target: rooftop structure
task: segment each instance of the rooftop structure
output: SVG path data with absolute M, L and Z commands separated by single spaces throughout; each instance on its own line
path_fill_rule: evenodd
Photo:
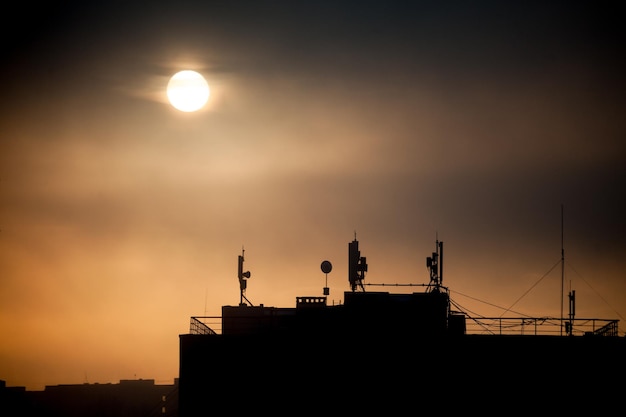
M 523 388 L 521 381 L 533 380 L 535 389 L 555 390 L 563 383 L 573 383 L 579 388 L 616 388 L 607 382 L 609 376 L 626 371 L 626 339 L 617 336 L 617 320 L 597 320 L 590 329 L 576 335 L 574 316 L 569 317 L 568 332 L 543 333 L 536 330 L 543 324 L 561 324 L 559 319 L 525 319 L 525 332 L 513 333 L 503 330 L 507 319 L 488 319 L 473 332 L 468 332 L 469 325 L 479 321 L 451 308 L 449 289 L 443 285 L 443 242 L 436 241 L 436 249 L 426 261 L 430 279 L 419 292 L 397 293 L 382 291 L 366 291 L 365 274 L 368 268 L 367 259 L 361 255 L 356 238 L 348 246 L 348 275 L 349 291 L 344 292 L 344 304 L 327 305 L 327 286 L 323 296 L 298 296 L 294 307 L 252 306 L 245 296 L 247 272 L 243 272 L 243 252 L 238 259 L 238 275 L 241 293 L 239 306 L 222 306 L 222 317 L 191 316 L 189 334 L 180 334 L 179 415 L 185 417 L 208 411 L 207 393 L 215 394 L 218 399 L 235 389 L 250 412 L 287 412 L 294 404 L 311 412 L 325 412 L 329 403 L 339 411 L 354 413 L 378 410 L 393 414 L 406 411 L 405 400 L 421 393 L 424 399 L 437 400 L 463 399 L 467 392 L 453 381 L 480 378 L 484 392 L 500 392 L 506 387 Z M 327 273 L 333 268 L 327 260 L 321 263 L 322 272 Z

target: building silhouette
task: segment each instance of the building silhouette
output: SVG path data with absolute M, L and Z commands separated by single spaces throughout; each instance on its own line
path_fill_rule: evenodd
M 237 258 L 241 294 L 239 306 L 222 306 L 222 317 L 191 317 L 189 333 L 180 335 L 179 396 L 179 416 L 186 417 L 211 414 L 217 399 L 236 398 L 231 404 L 240 414 L 259 413 L 307 415 L 329 413 L 402 415 L 431 409 L 469 411 L 494 410 L 494 402 L 506 412 L 536 409 L 536 396 L 552 396 L 552 401 L 543 401 L 544 411 L 582 411 L 585 406 L 595 409 L 619 397 L 623 385 L 615 383 L 626 371 L 626 338 L 617 336 L 617 320 L 610 320 L 579 335 L 529 332 L 518 334 L 507 333 L 500 320 L 498 331 L 481 334 L 466 331 L 475 319 L 452 309 L 448 290 L 443 284 L 443 243 L 437 242 L 436 251 L 426 259 L 431 281 L 423 286 L 423 291 L 401 294 L 382 291 L 365 291 L 366 258 L 361 256 L 356 238 L 348 244 L 349 291 L 344 292 L 344 304 L 327 305 L 327 287 L 323 296 L 296 297 L 295 307 L 252 306 L 245 294 L 250 273 L 243 271 L 243 253 Z M 572 397 L 573 391 L 586 393 L 584 405 L 579 402 L 583 397 Z M 333 268 L 324 260 L 321 270 L 326 273 Z M 538 319 L 524 318 L 529 323 L 538 323 Z
M 3 411 L 0 415 L 8 416 L 77 417 L 128 417 L 153 416 L 172 417 L 178 415 L 178 378 L 171 384 L 155 384 L 154 379 L 140 379 L 136 380 L 121 380 L 116 384 L 107 383 L 102 385 L 97 383 L 53 385 L 47 386 L 41 391 L 29 391 L 22 387 L 7 387 L 5 381 L 0 382 L 0 404 Z

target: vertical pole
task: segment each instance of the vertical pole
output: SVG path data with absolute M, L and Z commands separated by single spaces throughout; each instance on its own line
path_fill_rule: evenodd
M 563 233 L 563 204 L 561 204 L 561 298 L 560 302 L 561 308 L 560 314 L 561 328 L 560 333 L 562 336 L 563 330 L 563 314 L 564 280 L 564 256 Z
M 439 282 L 442 286 L 443 276 L 443 242 L 439 242 Z

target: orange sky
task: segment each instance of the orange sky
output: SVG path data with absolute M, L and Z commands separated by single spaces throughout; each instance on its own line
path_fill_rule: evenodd
M 189 316 L 220 314 L 221 306 L 238 304 L 237 257 L 245 247 L 246 267 L 252 274 L 246 295 L 253 304 L 293 308 L 296 295 L 321 295 L 326 281 L 319 264 L 326 259 L 334 264 L 328 277 L 329 303 L 340 303 L 347 285 L 348 244 L 356 234 L 370 267 L 365 283 L 429 283 L 425 260 L 435 248 L 435 239 L 445 242 L 444 279 L 454 301 L 475 314 L 498 316 L 507 308 L 533 316 L 560 316 L 561 268 L 550 269 L 561 259 L 561 205 L 564 211 L 565 291 L 577 290 L 577 317 L 619 319 L 622 336 L 626 311 L 626 207 L 623 191 L 626 175 L 623 6 L 616 2 L 566 2 L 549 5 L 525 2 L 476 6 L 348 2 L 310 5 L 213 2 L 156 4 L 149 7 L 80 5 L 16 12 L 17 29 L 4 38 L 0 158 L 0 380 L 35 391 L 48 385 L 144 378 L 170 384 L 178 374 L 178 334 L 189 332 Z M 212 90 L 208 105 L 197 113 L 180 113 L 166 102 L 167 79 L 180 69 L 193 69 L 204 74 Z

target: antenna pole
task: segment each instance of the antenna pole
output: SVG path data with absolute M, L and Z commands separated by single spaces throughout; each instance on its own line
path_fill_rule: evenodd
M 563 335 L 563 308 L 564 286 L 564 260 L 563 227 L 563 204 L 561 204 L 561 289 L 560 312 L 560 316 L 561 326 L 560 334 Z
M 238 256 L 238 277 L 240 284 L 240 306 L 247 305 L 243 302 L 244 298 L 250 305 L 253 305 L 245 296 L 245 291 L 247 287 L 247 279 L 251 277 L 250 271 L 243 271 L 243 264 L 245 259 L 244 256 L 245 251 L 242 245 L 242 254 Z

